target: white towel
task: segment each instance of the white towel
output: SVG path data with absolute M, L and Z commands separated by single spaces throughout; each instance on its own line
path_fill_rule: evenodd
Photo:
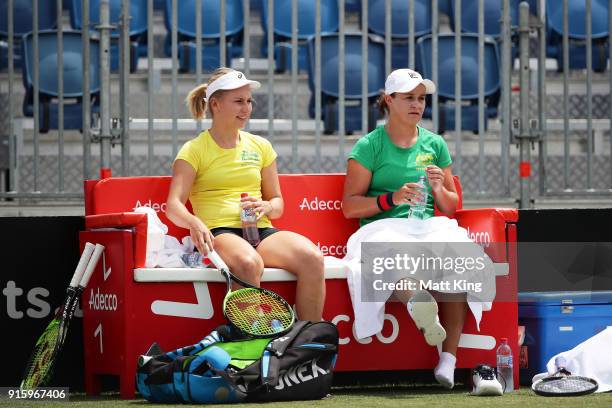
M 148 223 L 146 257 L 145 265 L 147 268 L 158 267 L 166 267 L 170 268 L 185 267 L 184 263 L 181 259 L 181 254 L 193 252 L 194 246 L 189 235 L 182 238 L 182 242 L 179 242 L 177 238 L 167 235 L 168 229 L 166 225 L 162 223 L 155 211 L 149 207 L 136 207 L 134 212 L 147 214 Z
M 363 226 L 349 238 L 347 245 L 347 254 L 343 260 L 350 270 L 347 276 L 347 280 L 355 317 L 355 334 L 359 340 L 379 333 L 383 326 L 385 302 L 362 302 L 361 291 L 361 244 L 365 242 L 461 242 L 472 243 L 465 229 L 458 226 L 456 220 L 439 216 L 424 220 L 389 218 L 376 221 Z M 482 312 L 490 310 L 492 306 L 491 302 L 478 300 L 478 296 L 468 292 L 468 304 L 478 327 L 482 317 Z M 487 279 L 491 279 L 494 286 L 495 274 L 493 264 L 487 256 L 483 274 Z
M 565 358 L 566 365 L 566 369 L 574 375 L 583 376 L 595 379 L 599 385 L 597 392 L 607 392 L 612 390 L 612 327 L 608 327 L 596 335 L 586 340 L 570 350 L 558 354 L 552 357 L 547 364 L 547 370 L 549 374 L 554 374 L 557 370 L 555 363 L 556 358 L 561 356 Z

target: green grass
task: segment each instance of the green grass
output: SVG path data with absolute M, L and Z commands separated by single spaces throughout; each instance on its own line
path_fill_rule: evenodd
M 587 407 L 612 407 L 612 393 L 603 393 L 580 397 L 550 398 L 537 396 L 527 387 L 523 387 L 519 391 L 499 397 L 470 397 L 468 388 L 460 387 L 451 391 L 443 390 L 439 387 L 429 386 L 405 386 L 379 387 L 374 388 L 340 388 L 334 389 L 331 396 L 322 400 L 234 405 L 238 407 L 257 407 L 272 408 L 281 407 L 285 408 L 289 406 L 294 407 L 315 408 L 320 407 L 375 408 L 384 407 L 395 408 L 409 406 L 435 408 L 456 408 L 477 406 L 484 407 L 494 406 L 501 407 L 519 407 L 523 408 L 570 404 L 574 406 Z M 30 401 L 9 401 L 0 398 L 0 406 L 31 407 L 37 408 L 50 406 L 89 407 L 111 407 L 138 408 L 150 406 L 169 406 L 165 404 L 151 404 L 142 399 L 132 400 L 120 400 L 117 394 L 109 394 L 98 397 L 88 397 L 82 395 L 71 395 L 70 402 Z M 179 405 L 183 406 L 203 406 L 201 405 Z

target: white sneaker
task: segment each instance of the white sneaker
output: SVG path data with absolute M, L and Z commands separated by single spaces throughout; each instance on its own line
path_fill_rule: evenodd
M 407 304 L 408 312 L 418 328 L 423 333 L 425 340 L 429 345 L 434 346 L 441 344 L 446 339 L 446 332 L 440 323 L 438 315 L 438 306 L 433 296 L 428 292 L 424 290 L 418 290 L 410 298 Z
M 499 396 L 503 395 L 503 390 L 501 384 L 497 379 L 495 375 L 495 369 L 487 365 L 482 364 L 477 366 L 472 370 L 473 388 L 471 395 L 482 396 Z

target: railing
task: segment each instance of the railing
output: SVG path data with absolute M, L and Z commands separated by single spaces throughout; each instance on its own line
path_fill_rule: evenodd
M 270 139 L 279 151 L 279 167 L 282 172 L 344 171 L 347 153 L 356 139 L 372 128 L 371 99 L 365 91 L 355 99 L 346 92 L 360 81 L 361 90 L 370 88 L 369 70 L 379 67 L 370 60 L 373 44 L 384 46 L 384 75 L 391 71 L 399 52 L 404 54 L 407 67 L 428 71 L 439 89 L 450 86 L 451 92 L 432 94 L 430 116 L 422 125 L 445 135 L 454 159 L 453 172 L 461 176 L 467 198 L 517 198 L 520 206 L 529 208 L 533 200 L 549 196 L 576 197 L 612 197 L 612 152 L 609 129 L 612 122 L 612 76 L 606 55 L 603 66 L 593 66 L 593 44 L 612 55 L 610 29 L 604 46 L 599 31 L 595 40 L 591 21 L 593 0 L 585 2 L 585 36 L 579 43 L 569 36 L 569 0 L 562 0 L 563 24 L 561 74 L 553 72 L 554 59 L 547 52 L 547 2 L 536 0 L 530 14 L 527 3 L 519 8 L 517 0 L 500 0 L 499 33 L 491 34 L 484 15 L 491 2 L 483 0 L 423 1 L 361 0 L 361 13 L 345 13 L 345 0 L 337 0 L 338 72 L 323 71 L 325 56 L 321 56 L 330 2 L 314 1 L 311 86 L 313 119 L 306 114 L 306 70 L 301 65 L 304 42 L 300 22 L 304 15 L 298 0 L 287 0 L 290 31 L 286 47 L 276 51 L 275 16 L 280 0 L 263 0 L 255 11 L 251 1 L 242 1 L 238 11 L 231 1 L 219 1 L 219 38 L 212 38 L 202 24 L 203 2 L 193 2 L 195 57 L 194 74 L 184 72 L 189 47 L 184 32 L 178 32 L 182 1 L 167 0 L 170 58 L 158 58 L 162 40 L 156 34 L 163 30 L 152 0 L 146 0 L 147 30 L 146 45 L 137 45 L 148 54 L 136 72 L 130 72 L 133 42 L 130 34 L 131 6 L 138 1 L 120 0 L 120 16 L 111 21 L 110 0 L 81 1 L 82 67 L 99 60 L 93 79 L 89 69 L 82 69 L 82 132 L 64 129 L 65 91 L 64 59 L 57 57 L 57 128 L 41 134 L 40 121 L 49 105 L 41 102 L 39 58 L 32 58 L 32 119 L 13 113 L 25 97 L 13 85 L 19 80 L 14 63 L 17 43 L 22 42 L 11 11 L 18 0 L 6 0 L 6 39 L 6 73 L 0 73 L 9 104 L 6 115 L 8 134 L 8 157 L 1 199 L 32 200 L 81 200 L 81 180 L 102 175 L 169 174 L 171 162 L 181 144 L 209 125 L 209 121 L 191 121 L 181 109 L 186 90 L 206 80 L 204 62 L 214 54 L 262 82 L 263 86 L 254 96 L 265 100 L 247 129 Z M 497 96 L 488 95 L 487 65 L 495 48 L 500 85 Z M 39 55 L 39 6 L 47 2 L 32 3 L 32 55 Z M 572 70 L 570 50 L 583 44 L 585 48 L 585 70 Z M 360 56 L 359 79 L 347 76 L 346 51 Z M 608 116 L 595 115 L 593 87 L 608 100 Z M 475 69 L 462 71 L 462 52 L 469 52 L 472 43 L 476 43 Z M 373 29 L 371 11 L 384 2 L 384 22 L 379 33 Z M 324 96 L 324 76 L 337 76 L 337 97 Z M 258 55 L 256 41 L 264 7 L 266 11 L 266 25 L 260 30 L 268 57 Z M 586 99 L 586 112 L 571 113 L 576 104 L 569 95 L 577 89 Z M 426 49 L 434 56 L 455 57 L 450 75 L 436 58 L 422 59 Z M 477 81 L 474 103 L 461 99 L 462 89 L 469 88 L 475 72 Z M 62 55 L 67 32 L 61 29 L 56 32 L 56 55 Z M 230 32 L 233 13 L 243 14 L 242 32 Z M 60 29 L 67 25 L 61 0 L 54 9 Z M 90 22 L 91 5 L 99 3 L 100 21 Z M 416 32 L 426 14 L 431 33 Z M 360 48 L 348 43 L 352 33 L 360 35 Z M 546 103 L 562 89 L 562 103 Z M 275 72 L 283 60 L 291 66 L 286 72 Z M 118 59 L 119 73 L 111 72 L 112 58 Z M 405 23 L 394 18 L 402 4 Z M 146 98 L 141 107 L 133 103 L 136 96 Z M 581 160 L 587 161 L 584 170 L 572 167 Z M 91 85 L 99 81 L 99 100 Z M 447 36 L 451 28 L 455 34 L 450 47 Z M 601 12 L 603 1 L 596 1 L 596 14 Z M 476 28 L 470 25 L 474 12 L 477 16 Z M 99 49 L 99 55 L 91 55 L 92 44 Z M 473 37 L 459 35 L 464 31 L 474 31 Z M 112 51 L 116 40 L 119 51 L 115 58 Z M 169 111 L 159 115 L 160 106 L 169 107 Z M 608 180 L 601 182 L 602 165 Z M 537 156 L 532 160 L 531 151 L 537 145 Z M 577 82 L 584 82 L 584 91 L 576 87 Z M 233 46 L 240 41 L 241 53 Z M 518 50 L 518 70 L 514 62 Z M 99 153 L 91 149 L 98 143 Z

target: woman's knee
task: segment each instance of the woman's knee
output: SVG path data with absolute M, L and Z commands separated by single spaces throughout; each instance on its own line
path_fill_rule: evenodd
M 259 255 L 255 252 L 251 254 L 242 254 L 234 258 L 231 263 L 232 265 L 232 270 L 234 271 L 242 277 L 246 279 L 250 279 L 259 281 L 263 273 L 264 266 L 263 261 Z
M 300 248 L 295 257 L 296 264 L 300 266 L 300 275 L 303 275 L 308 278 L 314 280 L 324 280 L 324 255 L 315 247 L 312 248 L 308 247 L 305 248 Z

